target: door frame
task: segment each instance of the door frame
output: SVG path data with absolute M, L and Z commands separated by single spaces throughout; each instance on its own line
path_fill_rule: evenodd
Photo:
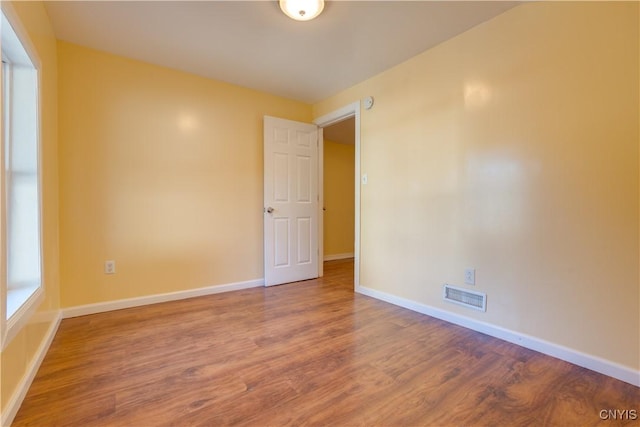
M 350 104 L 312 120 L 321 129 L 349 118 L 355 117 L 355 170 L 354 176 L 355 184 L 355 211 L 354 250 L 354 285 L 356 290 L 360 285 L 360 216 L 361 212 L 360 161 L 361 144 L 360 137 L 360 127 L 361 113 L 360 100 Z M 318 204 L 319 214 L 318 229 L 319 250 L 318 261 L 319 277 L 323 276 L 323 264 L 324 258 L 322 241 L 324 236 L 323 231 L 323 206 L 324 202 L 323 187 L 324 169 L 323 171 L 324 157 L 324 140 L 320 136 L 318 149 L 319 166 L 318 170 L 319 178 L 319 191 L 320 203 Z

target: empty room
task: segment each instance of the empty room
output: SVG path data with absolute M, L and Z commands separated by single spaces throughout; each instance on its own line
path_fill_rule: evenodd
M 640 419 L 640 5 L 637 1 L 600 2 L 267 0 L 263 1 L 2 1 L 2 135 L 0 193 L 0 418 L 1 426 L 260 426 L 305 425 L 361 426 L 636 425 Z

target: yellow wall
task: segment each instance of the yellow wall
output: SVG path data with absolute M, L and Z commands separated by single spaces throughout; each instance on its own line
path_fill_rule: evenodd
M 42 126 L 41 131 L 42 184 L 43 209 L 43 245 L 45 300 L 28 324 L 9 344 L 1 353 L 0 378 L 1 411 L 3 414 L 8 401 L 12 398 L 24 376 L 39 346 L 43 343 L 46 333 L 59 309 L 58 196 L 57 98 L 57 70 L 56 41 L 46 10 L 41 2 L 8 2 L 2 6 L 14 8 L 22 26 L 26 30 L 42 64 L 41 77 Z
M 368 184 L 362 187 L 361 285 L 532 336 L 638 370 L 640 341 L 638 161 L 639 130 L 638 3 L 585 2 L 534 2 L 517 7 L 406 62 L 314 106 L 315 118 L 369 95 L 375 96 L 375 106 L 361 115 L 361 171 L 368 174 Z M 476 289 L 489 294 L 486 314 L 442 302 L 443 282 L 463 286 L 463 269 L 476 267 Z
M 351 254 L 354 252 L 354 222 L 355 218 L 354 205 L 355 192 L 354 181 L 355 157 L 355 145 L 348 145 L 325 140 L 324 145 L 324 208 L 324 250 L 324 256 Z
M 59 64 L 60 209 L 62 306 L 67 307 L 263 278 L 263 184 L 262 119 L 268 115 L 309 122 L 312 108 L 306 104 L 69 44 L 58 42 Z M 116 275 L 104 275 L 104 260 L 116 260 Z

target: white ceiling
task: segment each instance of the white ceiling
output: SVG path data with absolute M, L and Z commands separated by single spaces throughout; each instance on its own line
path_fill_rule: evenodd
M 448 1 L 327 1 L 322 15 L 310 22 L 293 21 L 281 12 L 276 1 L 46 1 L 46 6 L 58 38 L 76 44 L 160 65 L 310 103 L 317 102 L 410 58 L 514 6 L 514 2 Z

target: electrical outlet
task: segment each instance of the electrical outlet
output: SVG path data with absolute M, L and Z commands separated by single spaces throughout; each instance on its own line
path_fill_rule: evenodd
M 115 261 L 113 260 L 106 260 L 104 264 L 104 270 L 105 274 L 115 274 L 116 271 L 115 266 Z
M 475 285 L 475 269 L 468 268 L 464 270 L 464 283 L 470 285 Z

